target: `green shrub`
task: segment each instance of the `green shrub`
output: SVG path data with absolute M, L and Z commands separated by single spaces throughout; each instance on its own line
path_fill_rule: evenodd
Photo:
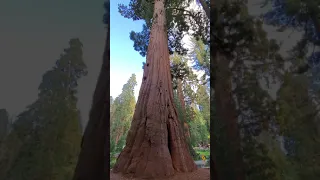
M 110 159 L 110 168 L 111 170 L 114 166 L 116 162 L 116 158 L 115 158 L 111 156 Z

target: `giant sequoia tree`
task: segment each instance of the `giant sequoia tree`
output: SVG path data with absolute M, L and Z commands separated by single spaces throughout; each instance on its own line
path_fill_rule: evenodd
M 170 70 L 168 44 L 168 40 L 165 10 L 165 0 L 156 0 L 154 3 L 154 9 L 149 43 L 148 47 L 146 64 L 144 68 L 144 72 L 143 79 L 137 103 L 130 130 L 129 130 L 125 147 L 119 156 L 113 170 L 116 173 L 121 173 L 138 177 L 150 178 L 161 177 L 165 177 L 174 175 L 175 171 L 182 172 L 189 172 L 195 170 L 196 167 L 190 155 L 182 133 L 180 123 L 178 119 L 177 111 L 174 104 L 172 82 Z

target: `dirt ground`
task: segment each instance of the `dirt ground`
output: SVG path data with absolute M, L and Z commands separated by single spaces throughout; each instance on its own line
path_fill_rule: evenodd
M 199 169 L 193 172 L 189 173 L 176 173 L 173 177 L 164 179 L 152 179 L 155 180 L 210 180 L 210 170 L 208 169 L 203 168 L 199 168 Z M 120 174 L 115 174 L 111 172 L 110 173 L 110 180 L 143 180 L 145 179 L 131 178 L 126 178 L 124 177 Z

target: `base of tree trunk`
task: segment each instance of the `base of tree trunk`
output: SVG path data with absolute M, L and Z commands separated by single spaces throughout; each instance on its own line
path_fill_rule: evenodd
M 137 177 L 151 179 L 157 177 L 171 177 L 177 172 L 191 172 L 197 169 L 196 165 L 191 157 L 186 143 L 180 130 L 180 124 L 178 123 L 178 119 L 174 118 L 155 126 L 150 123 L 151 126 L 139 126 L 136 136 L 133 136 L 129 131 L 127 142 L 127 144 L 119 156 L 113 170 L 114 173 L 121 173 L 126 176 L 131 177 Z M 146 124 L 146 119 L 139 123 L 135 119 L 132 124 L 134 129 L 139 124 Z M 155 136 L 151 134 L 157 134 Z
M 208 168 L 200 168 L 195 171 L 186 173 L 177 172 L 172 176 L 164 178 L 159 178 L 149 179 L 152 180 L 210 180 L 210 169 Z M 127 176 L 125 176 L 120 173 L 113 173 L 111 170 L 110 175 L 110 180 L 144 180 L 146 179 L 138 178 L 134 178 Z

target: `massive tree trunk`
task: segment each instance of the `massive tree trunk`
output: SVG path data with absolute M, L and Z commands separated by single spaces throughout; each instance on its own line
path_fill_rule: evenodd
M 215 141 L 214 147 L 212 145 L 213 151 L 215 156 L 220 156 L 220 154 L 225 154 L 225 157 L 223 158 L 216 157 L 215 165 L 219 179 L 226 179 L 243 180 L 245 179 L 245 175 L 243 159 L 241 151 L 241 144 L 240 133 L 238 127 L 238 121 L 236 109 L 233 98 L 232 93 L 232 80 L 231 82 L 232 73 L 229 67 L 229 61 L 225 55 L 216 52 L 213 58 L 214 74 L 215 79 L 214 81 L 215 99 L 217 115 L 218 119 L 213 120 L 218 121 L 213 124 L 219 127 L 219 137 L 221 135 L 220 144 L 223 144 L 222 147 L 216 143 L 219 141 Z
M 158 178 L 172 176 L 175 172 L 189 172 L 195 170 L 196 166 L 189 153 L 182 132 L 176 109 L 174 104 L 169 61 L 168 43 L 166 21 L 164 5 L 164 0 L 155 0 L 154 4 L 153 25 L 152 25 L 146 63 L 144 70 L 143 81 L 140 89 L 139 96 L 132 122 L 127 138 L 125 147 L 119 156 L 113 170 L 116 173 L 120 173 L 129 176 L 144 178 Z
M 109 122 L 110 118 L 110 106 L 109 102 L 110 98 L 110 90 L 109 86 L 110 82 L 109 74 L 110 68 L 110 35 L 109 31 L 110 29 L 108 23 L 107 29 L 104 53 L 102 66 L 93 97 L 93 100 L 88 123 L 85 129 L 81 145 L 81 150 L 73 179 L 74 180 L 104 180 L 109 178 L 110 174 L 110 164 L 109 149 L 110 139 L 106 137 L 110 134 L 110 126 Z

